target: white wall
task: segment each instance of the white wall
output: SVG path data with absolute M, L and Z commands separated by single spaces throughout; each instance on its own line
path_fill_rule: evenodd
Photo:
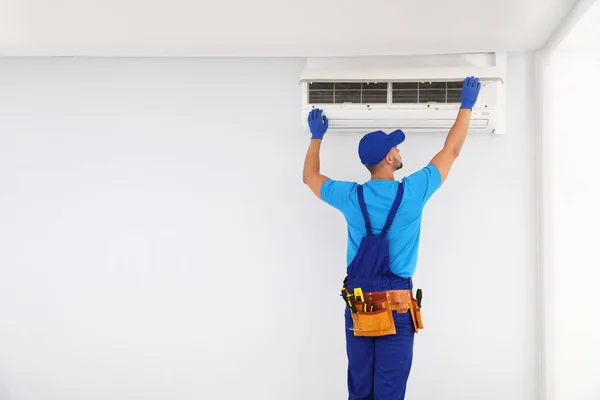
M 600 296 L 597 291 L 600 280 L 600 255 L 598 251 L 598 227 L 600 223 L 600 190 L 596 182 L 600 137 L 596 96 L 600 91 L 600 50 L 595 43 L 598 37 L 567 37 L 568 46 L 561 46 L 545 65 L 546 87 L 544 114 L 544 187 L 543 196 L 544 216 L 543 220 L 544 236 L 545 338 L 546 376 L 548 400 L 595 400 L 600 398 L 600 342 L 598 332 L 600 328 Z M 600 4 L 596 4 L 596 23 L 600 25 Z M 589 40 L 590 47 L 586 47 L 580 40 Z M 573 33 L 579 32 L 576 25 Z
M 301 170 L 308 139 L 299 119 L 300 92 L 297 82 L 304 61 L 299 59 L 156 60 L 4 59 L 0 65 L 0 400 L 78 399 L 343 399 L 346 395 L 346 368 L 342 302 L 338 295 L 345 268 L 346 231 L 343 218 L 333 209 L 317 200 L 301 182 Z M 425 330 L 418 333 L 414 365 L 407 399 L 443 399 L 530 400 L 537 395 L 537 359 L 535 225 L 535 148 L 531 57 L 520 53 L 508 57 L 508 128 L 505 137 L 471 136 L 445 187 L 429 202 L 424 220 L 420 264 L 414 282 L 424 289 L 423 307 Z M 323 172 L 339 179 L 363 180 L 368 178 L 356 155 L 357 137 L 326 137 L 322 160 Z M 426 164 L 443 143 L 443 135 L 410 136 L 402 149 L 407 174 Z

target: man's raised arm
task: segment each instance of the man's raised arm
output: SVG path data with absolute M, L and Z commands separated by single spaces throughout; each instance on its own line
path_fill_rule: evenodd
M 303 181 L 313 192 L 317 197 L 321 198 L 320 191 L 324 182 L 330 178 L 321 174 L 320 173 L 320 148 L 323 137 L 328 127 L 328 122 L 327 117 L 322 115 L 322 110 L 318 109 L 313 109 L 308 117 L 308 124 L 312 135 L 309 147 L 305 159 L 303 174 Z
M 471 117 L 472 109 L 477 100 L 481 85 L 478 78 L 470 77 L 464 81 L 461 97 L 461 106 L 457 118 L 446 139 L 443 149 L 431 160 L 431 164 L 436 166 L 441 176 L 442 182 L 444 182 L 449 172 L 452 165 L 459 155 L 466 137 Z

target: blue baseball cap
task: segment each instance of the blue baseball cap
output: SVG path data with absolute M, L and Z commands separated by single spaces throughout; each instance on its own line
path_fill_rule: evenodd
M 388 134 L 380 130 L 366 134 L 360 141 L 358 151 L 361 162 L 368 167 L 374 166 L 380 163 L 386 156 L 392 148 L 397 146 L 405 140 L 405 133 L 401 130 L 396 130 Z

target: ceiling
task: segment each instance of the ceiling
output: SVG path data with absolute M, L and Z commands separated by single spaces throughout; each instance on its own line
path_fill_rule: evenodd
M 535 50 L 544 44 L 577 0 L 306 0 L 302 1 L 270 0 L 51 0 L 0 0 L 0 55 L 9 56 L 337 56 L 450 53 Z

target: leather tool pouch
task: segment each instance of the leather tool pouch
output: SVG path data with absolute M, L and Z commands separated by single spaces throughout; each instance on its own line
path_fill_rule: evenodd
M 414 332 L 417 333 L 419 329 L 423 329 L 422 317 L 420 308 L 419 308 L 417 300 L 413 298 L 411 298 L 411 304 L 410 311 L 413 323 L 414 328 Z
M 392 311 L 389 307 L 386 307 L 381 310 L 370 312 L 364 312 L 360 311 L 356 313 L 352 313 L 352 317 L 354 322 L 353 330 L 354 332 L 354 336 L 382 336 L 396 334 L 396 328 L 393 316 Z

